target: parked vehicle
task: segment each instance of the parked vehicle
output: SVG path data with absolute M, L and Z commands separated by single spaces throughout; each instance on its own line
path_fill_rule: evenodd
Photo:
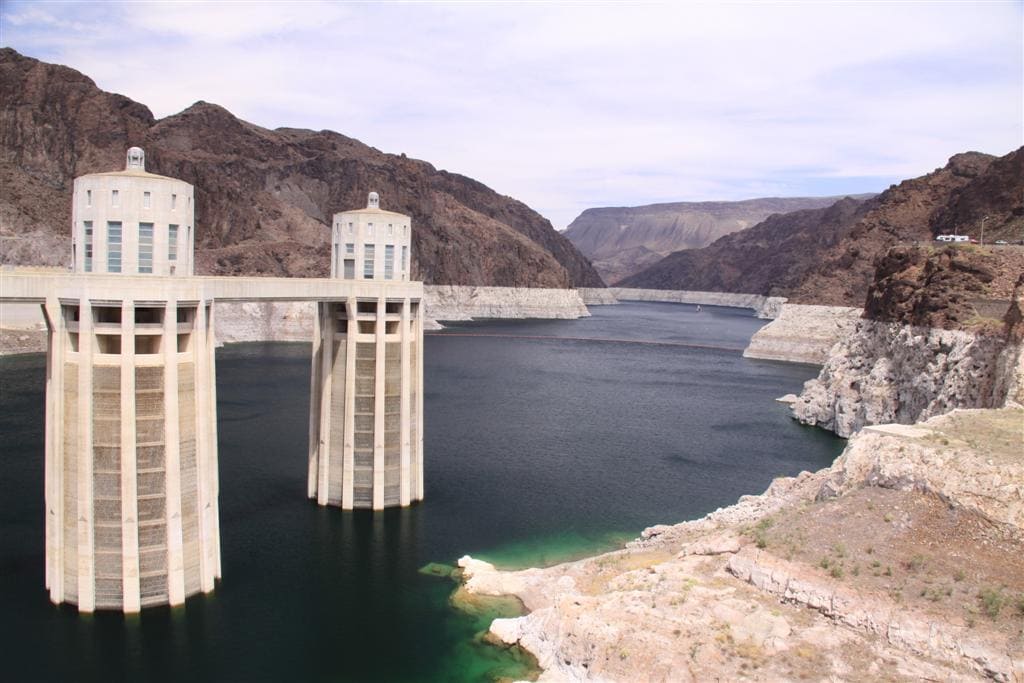
M 996 245 L 1007 245 L 1008 243 L 1007 241 L 1003 240 L 997 240 L 993 243 Z
M 971 241 L 970 237 L 966 235 L 939 235 L 935 237 L 936 241 L 945 242 L 967 242 Z

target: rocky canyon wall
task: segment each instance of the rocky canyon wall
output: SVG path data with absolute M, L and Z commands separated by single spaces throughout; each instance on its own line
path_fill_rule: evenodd
M 978 334 L 962 330 L 948 330 L 860 319 L 852 333 L 833 348 L 818 377 L 807 382 L 799 398 L 793 405 L 794 416 L 803 423 L 820 426 L 846 438 L 866 425 L 886 423 L 909 424 L 948 412 L 956 408 L 999 408 L 1019 392 L 1020 347 L 1002 337 Z
M 1024 400 L 1021 348 L 1024 335 L 1024 274 L 1017 263 L 1002 264 L 1002 255 L 975 250 L 930 249 L 895 247 L 879 262 L 875 279 L 868 293 L 864 316 L 849 335 L 833 347 L 818 377 L 806 383 L 799 399 L 793 405 L 794 417 L 805 423 L 821 426 L 846 437 L 866 425 L 894 422 L 908 424 L 960 408 L 996 408 Z M 982 316 L 971 301 L 1004 290 L 1016 280 L 1002 320 Z

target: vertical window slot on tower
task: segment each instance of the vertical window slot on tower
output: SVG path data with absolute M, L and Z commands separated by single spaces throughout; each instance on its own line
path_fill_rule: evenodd
M 92 272 L 93 264 L 93 225 L 92 221 L 83 221 L 84 231 L 84 272 Z
M 390 280 L 394 277 L 394 245 L 385 245 L 385 279 Z
M 364 249 L 364 268 L 363 275 L 364 279 L 372 279 L 374 276 L 375 245 L 367 244 Z
M 139 230 L 138 255 L 138 273 L 153 273 L 153 223 L 139 223 Z
M 107 223 L 107 272 L 116 273 L 121 272 L 122 265 L 121 260 L 122 230 L 122 224 L 118 221 L 111 221 Z
M 178 225 L 174 224 L 170 224 L 168 227 L 168 261 L 177 261 L 177 249 L 178 229 Z

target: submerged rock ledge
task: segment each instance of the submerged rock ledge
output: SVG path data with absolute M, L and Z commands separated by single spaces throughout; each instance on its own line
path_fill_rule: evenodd
M 467 556 L 461 559 L 465 591 L 483 595 L 514 595 L 531 611 L 523 617 L 494 620 L 489 632 L 504 643 L 519 645 L 534 655 L 544 670 L 541 681 L 873 680 L 1024 680 L 1024 645 L 1021 638 L 1024 598 L 1024 457 L 1019 448 L 1024 409 L 955 411 L 912 427 L 888 425 L 862 429 L 831 468 L 775 480 L 763 495 L 750 496 L 693 522 L 650 528 L 621 550 L 548 568 L 508 572 Z

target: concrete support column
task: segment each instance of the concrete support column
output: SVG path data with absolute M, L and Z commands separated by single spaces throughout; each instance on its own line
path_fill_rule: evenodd
M 183 543 L 181 474 L 180 451 L 178 354 L 177 345 L 177 302 L 173 296 L 166 301 L 164 315 L 162 356 L 164 364 L 164 418 L 165 466 L 166 478 L 165 499 L 167 543 L 168 595 L 170 605 L 182 604 L 185 598 L 184 557 Z
M 356 336 L 358 332 L 358 324 L 356 320 L 357 310 L 357 301 L 355 297 L 349 297 L 345 303 L 347 316 L 346 347 L 346 362 L 345 387 L 338 389 L 345 391 L 344 438 L 343 450 L 342 509 L 351 510 L 354 506 L 354 423 L 355 401 L 356 351 Z
M 207 302 L 201 298 L 196 309 L 195 366 L 195 388 L 197 404 L 196 417 L 197 465 L 199 477 L 199 521 L 201 591 L 206 592 L 213 591 L 218 562 L 213 552 L 215 529 L 211 521 L 211 508 L 215 505 L 210 478 L 210 461 L 216 442 L 209 423 L 215 401 L 213 394 L 214 372 L 211 362 L 211 347 L 212 325 L 208 317 Z M 212 512 L 216 516 L 215 507 Z
M 93 442 L 92 393 L 93 355 L 97 349 L 97 344 L 93 331 L 93 313 L 87 288 L 82 294 L 79 302 L 80 320 L 79 345 L 80 349 L 78 411 L 77 504 L 78 509 L 77 532 L 78 584 L 78 607 L 81 612 L 92 612 L 95 608 L 95 570 L 93 512 Z
M 120 402 L 121 423 L 120 428 L 121 492 L 122 591 L 124 613 L 134 613 L 141 609 L 140 596 L 137 483 L 135 373 L 135 338 L 134 301 L 129 298 L 123 301 L 121 313 Z
M 417 351 L 416 356 L 417 360 L 414 380 L 416 384 L 416 405 L 414 409 L 417 413 L 417 432 L 413 436 L 417 441 L 417 459 L 413 465 L 415 472 L 415 488 L 414 498 L 421 501 L 424 497 L 424 464 L 423 435 L 424 431 L 423 412 L 424 391 L 423 376 L 424 350 L 423 337 L 423 316 L 425 311 L 422 300 L 419 304 L 418 314 L 415 318 L 415 342 Z
M 66 323 L 60 303 L 56 296 L 51 291 L 41 308 L 47 327 L 45 457 L 44 468 L 45 492 L 46 586 L 49 590 L 51 601 L 58 605 L 64 598 L 63 546 L 63 524 L 64 508 L 63 485 L 64 377 L 64 354 L 68 343 Z
M 400 354 L 401 374 L 400 397 L 400 505 L 404 507 L 410 505 L 412 492 L 411 469 L 411 381 L 409 369 L 410 363 L 410 342 L 413 337 L 410 327 L 410 314 L 411 302 L 407 296 L 403 301 L 401 310 L 400 331 Z
M 317 313 L 323 346 L 319 376 L 320 390 L 319 394 L 320 412 L 319 419 L 320 425 L 318 446 L 317 501 L 320 505 L 328 505 L 329 470 L 331 447 L 331 422 L 333 418 L 330 408 L 333 381 L 334 345 L 334 325 L 331 305 L 327 303 L 319 303 Z
M 375 358 L 374 431 L 373 486 L 373 510 L 380 510 L 384 508 L 385 416 L 385 377 L 386 355 L 385 346 L 386 312 L 386 299 L 382 296 L 377 298 L 377 309 L 375 329 Z
M 308 442 L 307 496 L 311 499 L 317 499 L 318 476 L 317 478 L 320 448 L 320 424 L 322 380 L 321 371 L 324 342 L 321 321 L 324 303 L 317 303 L 317 309 L 313 319 L 313 330 L 311 360 L 310 389 L 310 418 Z
M 218 439 L 216 411 L 217 402 L 215 358 L 216 354 L 215 316 L 215 307 L 213 301 L 204 296 L 202 300 L 203 304 L 209 305 L 209 311 L 205 338 L 209 372 L 208 380 L 210 388 L 210 399 L 209 410 L 204 417 L 208 426 L 210 448 L 206 453 L 208 481 L 211 492 L 207 518 L 211 531 L 211 545 L 209 550 L 212 560 L 211 565 L 213 573 L 210 582 L 210 591 L 214 587 L 213 578 L 221 578 L 221 556 L 219 526 L 219 496 Z

